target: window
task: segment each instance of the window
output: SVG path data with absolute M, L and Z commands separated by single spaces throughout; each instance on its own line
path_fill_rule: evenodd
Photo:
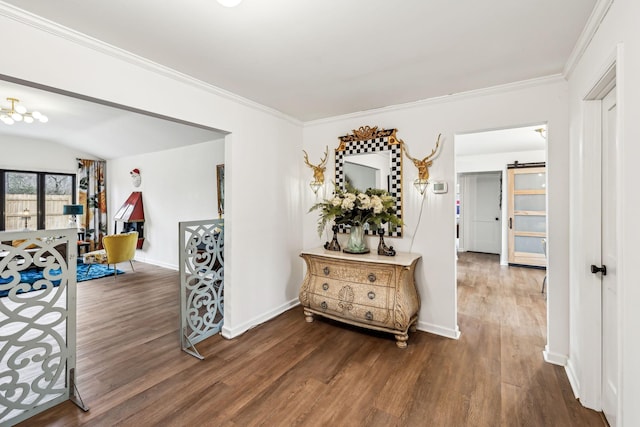
M 13 231 L 27 229 L 58 229 L 67 227 L 69 219 L 66 215 L 62 215 L 63 205 L 75 203 L 76 177 L 72 174 L 62 174 L 43 172 L 0 170 L 0 230 Z

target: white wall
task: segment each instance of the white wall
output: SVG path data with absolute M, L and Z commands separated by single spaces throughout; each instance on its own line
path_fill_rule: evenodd
M 300 171 L 302 140 L 302 126 L 297 121 L 244 99 L 193 80 L 160 66 L 142 61 L 117 49 L 83 38 L 58 26 L 15 11 L 0 4 L 0 28 L 19 42 L 3 48 L 0 65 L 1 74 L 80 94 L 231 132 L 225 139 L 226 204 L 225 209 L 225 322 L 222 333 L 229 337 L 236 336 L 297 303 L 298 288 L 302 280 L 302 261 L 297 257 L 302 244 L 301 234 Z M 149 207 L 158 202 L 145 197 L 145 204 L 150 215 Z M 122 164 L 115 174 L 129 167 Z M 189 178 L 176 177 L 189 184 Z M 122 200 L 111 200 L 112 207 Z M 211 200 L 215 199 L 215 191 L 212 187 Z M 120 189 L 118 195 L 126 193 L 125 189 Z M 177 223 L 170 233 L 176 233 Z
M 74 150 L 66 146 L 48 141 L 44 141 L 36 139 L 7 135 L 2 135 L 0 138 L 0 168 L 21 170 L 66 173 L 75 174 L 78 168 L 76 158 L 92 159 L 96 159 L 96 157 L 80 151 Z
M 637 121 L 640 115 L 640 27 L 636 24 L 640 13 L 640 2 L 633 0 L 616 0 L 581 58 L 569 77 L 570 139 L 571 151 L 571 235 L 571 351 L 568 371 L 575 390 L 585 405 L 600 410 L 600 360 L 599 343 L 594 340 L 599 323 L 599 280 L 586 272 L 590 264 L 599 262 L 592 254 L 599 249 L 593 228 L 591 211 L 600 207 L 592 190 L 594 165 L 599 163 L 599 151 L 588 137 L 593 122 L 585 118 L 587 109 L 583 100 L 611 62 L 616 60 L 618 114 L 619 178 L 618 207 L 619 211 L 618 262 L 618 288 L 620 340 L 619 353 L 619 426 L 640 426 L 640 407 L 637 403 L 640 395 L 640 344 L 638 333 L 640 326 L 640 289 L 636 267 L 640 254 L 637 242 L 640 231 L 638 216 L 640 209 L 640 196 L 637 190 L 637 160 L 640 156 L 640 128 Z
M 217 207 L 216 164 L 224 163 L 224 138 L 186 147 L 117 159 L 108 162 L 107 176 L 109 193 L 108 204 L 110 212 L 116 212 L 132 191 L 142 191 L 145 214 L 144 234 L 145 238 L 143 249 L 136 252 L 136 259 L 145 262 L 174 269 L 178 269 L 178 223 L 182 221 L 200 220 L 218 218 Z M 141 171 L 142 182 L 139 188 L 133 187 L 129 172 L 136 167 Z M 113 232 L 114 222 L 110 221 L 109 230 Z M 122 231 L 120 223 L 118 232 Z
M 567 96 L 567 85 L 562 79 L 548 79 L 468 94 L 328 119 L 305 124 L 304 133 L 304 145 L 311 158 L 319 157 L 327 144 L 334 148 L 338 145 L 338 137 L 364 125 L 398 129 L 398 137 L 404 140 L 414 157 L 428 154 L 433 148 L 438 134 L 442 133 L 441 149 L 430 170 L 431 180 L 443 180 L 449 183 L 449 193 L 437 195 L 428 190 L 425 197 L 422 219 L 418 218 L 421 198 L 410 183 L 417 177 L 417 170 L 409 160 L 403 163 L 405 233 L 403 239 L 388 239 L 397 250 L 419 252 L 423 257 L 417 268 L 416 277 L 422 302 L 419 320 L 419 329 L 451 337 L 458 336 L 456 304 L 455 225 L 455 175 L 454 134 L 487 129 L 515 127 L 530 123 L 548 123 L 549 135 L 548 173 L 553 184 L 549 196 L 550 233 L 553 237 L 549 242 L 555 260 L 550 261 L 549 283 L 554 282 L 554 288 L 549 290 L 549 305 L 551 312 L 548 351 L 563 362 L 568 355 L 568 219 L 565 213 L 568 208 L 568 193 Z M 316 232 L 317 213 L 305 214 L 303 225 L 304 246 L 308 248 L 322 245 L 328 238 L 326 234 L 319 238 Z M 307 209 L 317 200 L 311 191 L 304 191 L 303 207 Z M 328 177 L 333 177 L 333 168 L 330 162 L 327 168 Z M 330 192 L 330 183 L 325 189 L 326 194 Z
M 467 156 L 456 156 L 455 160 L 457 173 L 483 172 L 490 171 L 500 171 L 505 169 L 507 164 L 513 163 L 517 161 L 520 163 L 541 162 L 545 161 L 545 150 L 536 150 L 534 151 L 527 151 L 509 152 Z

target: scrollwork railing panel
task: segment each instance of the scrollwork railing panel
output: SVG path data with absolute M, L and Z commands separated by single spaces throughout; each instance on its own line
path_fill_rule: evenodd
M 0 424 L 14 424 L 65 400 L 72 396 L 68 386 L 70 369 L 75 368 L 75 311 L 76 257 L 74 230 L 57 230 L 29 232 L 0 233 L 0 326 Z M 66 251 L 72 242 L 74 246 L 73 251 Z
M 180 222 L 180 244 L 181 258 L 180 262 L 181 284 L 181 336 L 182 346 L 184 350 L 219 332 L 222 327 L 224 312 L 224 224 L 223 220 Z

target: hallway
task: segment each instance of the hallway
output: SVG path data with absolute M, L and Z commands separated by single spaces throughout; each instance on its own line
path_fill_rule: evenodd
M 562 426 L 581 426 L 604 425 L 599 413 L 582 407 L 575 399 L 563 368 L 544 362 L 542 353 L 546 343 L 546 295 L 541 293 L 541 285 L 546 271 L 532 268 L 499 266 L 499 255 L 466 252 L 459 254 L 458 267 L 458 313 L 459 325 L 462 335 L 460 341 L 468 343 L 473 358 L 489 365 L 488 373 L 492 372 L 501 380 L 490 391 L 500 395 L 500 401 L 501 425 Z

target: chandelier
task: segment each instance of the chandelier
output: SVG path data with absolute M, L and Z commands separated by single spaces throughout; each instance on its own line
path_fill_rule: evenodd
M 48 117 L 38 111 L 28 112 L 24 106 L 18 105 L 19 99 L 9 97 L 5 99 L 10 102 L 11 106 L 10 108 L 0 107 L 0 120 L 6 124 L 9 125 L 22 121 L 26 123 L 32 123 L 37 120 L 42 123 L 46 123 L 48 121 Z

